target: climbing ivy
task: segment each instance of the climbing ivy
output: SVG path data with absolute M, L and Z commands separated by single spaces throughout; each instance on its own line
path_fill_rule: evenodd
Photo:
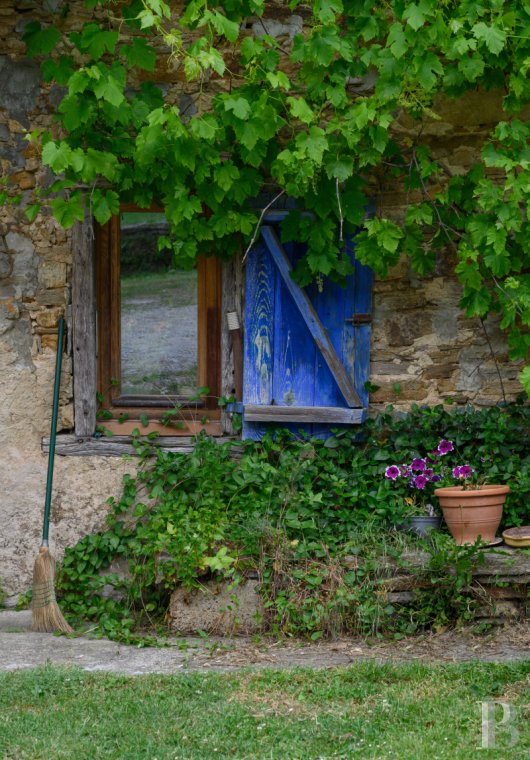
M 98 633 L 135 642 L 135 631 L 162 621 L 175 586 L 199 587 L 212 577 L 236 583 L 250 574 L 258 575 L 264 606 L 263 630 L 315 637 L 332 633 L 407 632 L 461 618 L 470 619 L 473 606 L 467 593 L 473 559 L 480 553 L 480 547 L 457 547 L 445 532 L 431 547 L 395 529 L 411 514 L 403 496 L 384 474 L 391 463 L 407 461 L 434 448 L 444 436 L 453 443 L 459 460 L 468 462 L 490 482 L 510 484 L 501 527 L 528 524 L 530 488 L 530 454 L 527 443 L 530 430 L 530 406 L 518 404 L 479 410 L 416 407 L 397 420 L 390 409 L 363 425 L 361 431 L 345 430 L 326 440 L 297 439 L 286 432 L 263 440 L 219 443 L 201 433 L 191 453 L 165 453 L 145 439 L 134 441 L 141 465 L 135 477 L 126 474 L 120 499 L 110 498 L 106 528 L 66 549 L 56 584 L 62 607 L 73 624 L 90 621 Z M 398 560 L 406 547 L 430 552 L 424 572 L 426 585 L 413 610 L 397 611 L 381 595 L 381 572 L 386 556 Z
M 462 306 L 471 318 L 498 312 L 509 337 L 511 358 L 527 359 L 530 345 L 530 221 L 528 211 L 530 188 L 530 126 L 524 110 L 530 99 L 530 6 L 523 1 L 477 0 L 352 0 L 290 1 L 288 8 L 303 18 L 303 30 L 285 43 L 268 34 L 264 0 L 186 1 L 174 8 L 162 0 L 134 0 L 118 4 L 104 0 L 86 0 L 94 18 L 78 31 L 64 34 L 69 8 L 51 24 L 28 23 L 24 37 L 29 55 L 41 58 L 44 79 L 66 88 L 57 113 L 61 137 L 55 140 L 49 132 L 29 136 L 42 142 L 42 159 L 57 179 L 46 191 L 53 214 L 67 228 L 89 209 L 100 223 L 118 211 L 119 200 L 163 206 L 171 228 L 179 264 L 191 265 L 198 251 L 229 255 L 248 246 L 259 220 L 251 200 L 264 193 L 294 197 L 297 206 L 283 222 L 282 239 L 307 242 L 307 254 L 295 272 L 301 284 L 324 275 L 341 282 L 351 266 L 343 245 L 349 231 L 364 225 L 356 240 L 357 257 L 383 275 L 405 253 L 420 276 L 433 270 L 437 257 L 450 257 L 463 288 Z M 470 91 L 500 90 L 505 116 L 484 142 L 477 164 L 457 174 L 430 153 L 425 124 L 437 120 L 438 95 L 451 99 Z M 378 213 L 364 222 L 366 212 L 384 185 L 407 193 L 408 207 L 401 222 Z M 195 91 L 196 108 L 181 109 L 155 85 L 157 71 L 167 71 Z M 26 208 L 29 219 L 37 215 L 42 198 Z M 251 17 L 260 33 L 251 35 L 243 22 Z M 530 393 L 530 366 L 520 376 Z M 409 123 L 405 137 L 397 125 L 405 116 Z

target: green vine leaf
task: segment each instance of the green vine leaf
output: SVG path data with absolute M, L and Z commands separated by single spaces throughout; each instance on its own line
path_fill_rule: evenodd
M 489 26 L 483 22 L 479 22 L 472 27 L 472 31 L 476 39 L 483 42 L 491 53 L 496 56 L 502 51 L 505 45 L 507 37 L 506 32 L 500 28 L 494 25 Z
M 141 38 L 134 38 L 130 44 L 122 46 L 120 51 L 125 58 L 130 68 L 135 66 L 144 70 L 152 72 L 154 70 L 156 62 L 156 53 L 152 46 L 147 43 L 147 41 Z
M 61 34 L 57 28 L 51 26 L 44 29 L 38 21 L 32 21 L 27 24 L 22 38 L 26 45 L 28 55 L 32 57 L 50 53 L 54 50 L 61 38 Z
M 83 204 L 102 222 L 117 210 L 118 199 L 144 206 L 161 203 L 171 226 L 171 238 L 176 260 L 189 267 L 199 252 L 228 256 L 250 244 L 257 220 L 255 199 L 282 194 L 310 215 L 283 222 L 286 235 L 307 245 L 307 254 L 295 273 L 302 283 L 325 276 L 343 282 L 346 264 L 339 251 L 345 230 L 357 229 L 356 256 L 383 275 L 405 255 L 417 274 L 427 274 L 446 251 L 459 250 L 454 272 L 464 289 L 463 306 L 471 316 L 497 312 L 508 337 L 511 357 L 529 358 L 524 337 L 530 328 L 530 284 L 525 278 L 530 240 L 530 130 L 523 112 L 530 101 L 530 45 L 528 8 L 516 2 L 508 8 L 470 4 L 465 0 L 437 3 L 430 0 L 348 4 L 340 0 L 315 0 L 304 5 L 304 33 L 277 39 L 265 32 L 256 35 L 247 31 L 267 9 L 263 0 L 225 1 L 212 5 L 200 0 L 188 0 L 177 14 L 165 0 L 135 0 L 119 7 L 124 23 L 94 15 L 80 29 L 65 35 L 53 25 L 31 21 L 23 33 L 29 56 L 41 56 L 44 81 L 67 89 L 57 111 L 62 137 L 33 134 L 45 164 L 62 184 L 52 183 L 40 199 L 68 227 L 82 215 L 82 194 L 94 192 Z M 438 103 L 473 92 L 504 88 L 504 118 L 486 135 L 475 166 L 460 166 L 456 177 L 444 162 L 433 159 L 431 122 L 439 121 Z M 150 80 L 158 64 L 180 71 L 194 95 L 180 107 Z M 388 182 L 408 203 L 402 219 L 386 218 L 383 212 L 365 221 L 368 197 L 378 206 L 377 193 Z M 1 186 L 0 202 L 22 202 L 22 192 Z M 37 203 L 28 202 L 26 216 L 36 214 Z M 513 292 L 508 283 L 516 277 L 519 284 Z
M 50 204 L 53 213 L 58 222 L 66 229 L 70 229 L 76 221 L 83 221 L 85 212 L 81 193 L 77 191 L 68 198 L 59 197 L 52 200 Z

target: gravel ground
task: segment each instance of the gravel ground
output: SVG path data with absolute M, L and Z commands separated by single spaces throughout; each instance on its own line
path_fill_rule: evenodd
M 151 393 L 186 392 L 185 379 L 196 371 L 197 361 L 197 305 L 169 307 L 161 308 L 157 298 L 150 299 L 146 298 L 136 309 L 130 309 L 122 314 L 122 380 L 125 393 Z M 159 378 L 152 382 L 142 382 L 143 377 L 151 378 L 155 367 L 159 372 Z M 196 380 L 192 384 L 193 389 L 196 385 Z
M 278 669 L 297 667 L 326 668 L 348 665 L 361 660 L 393 661 L 456 662 L 476 660 L 488 662 L 500 662 L 530 659 L 530 623 L 523 623 L 500 629 L 486 636 L 475 636 L 470 632 L 451 631 L 404 639 L 398 642 L 378 642 L 372 645 L 360 639 L 349 639 L 313 644 L 298 641 L 278 642 L 265 638 L 260 642 L 244 637 L 231 639 L 214 637 L 206 639 L 189 637 L 171 638 L 171 646 L 162 648 L 140 648 L 115 643 L 104 639 L 97 640 L 84 637 L 69 638 L 30 632 L 31 612 L 0 611 L 0 671 L 7 671 L 35 667 L 48 662 L 64 665 L 74 665 L 88 671 L 114 672 L 132 675 L 152 673 L 169 674 L 181 671 L 225 672 L 247 667 L 258 669 L 267 667 Z

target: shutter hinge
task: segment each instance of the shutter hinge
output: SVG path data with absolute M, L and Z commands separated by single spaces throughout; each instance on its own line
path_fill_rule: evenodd
M 368 313 L 357 313 L 352 315 L 352 317 L 346 319 L 345 321 L 351 323 L 355 326 L 366 324 L 370 324 L 372 321 L 372 315 Z

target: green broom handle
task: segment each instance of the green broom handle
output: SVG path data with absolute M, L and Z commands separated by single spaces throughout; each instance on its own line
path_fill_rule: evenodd
M 49 526 L 53 477 L 58 414 L 62 359 L 63 342 L 64 332 L 64 317 L 60 316 L 58 326 L 57 349 L 56 358 L 54 388 L 49 450 L 44 513 L 42 540 L 42 546 L 49 546 Z

